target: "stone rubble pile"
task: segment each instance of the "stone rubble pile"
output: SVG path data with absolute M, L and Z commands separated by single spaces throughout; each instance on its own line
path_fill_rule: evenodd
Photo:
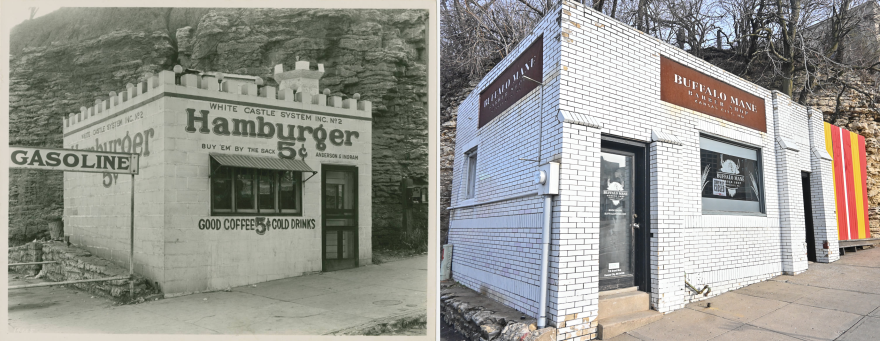
M 551 327 L 536 329 L 535 320 L 531 318 L 523 321 L 521 313 L 490 300 L 461 285 L 443 283 L 441 287 L 440 310 L 444 322 L 454 326 L 455 330 L 472 341 L 548 341 L 556 339 L 556 329 Z

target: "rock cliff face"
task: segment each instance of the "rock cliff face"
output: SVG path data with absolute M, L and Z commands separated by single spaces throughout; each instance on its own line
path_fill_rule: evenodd
M 279 62 L 291 67 L 298 59 L 324 64 L 326 72 L 321 82 L 321 89 L 328 88 L 335 95 L 360 93 L 363 99 L 373 101 L 373 218 L 374 248 L 393 242 L 400 230 L 401 212 L 398 185 L 403 176 L 427 182 L 428 149 L 427 130 L 427 10 L 380 10 L 117 8 L 95 9 L 63 8 L 48 15 L 22 23 L 11 33 L 10 144 L 61 147 L 62 115 L 93 104 L 95 100 L 138 80 L 144 73 L 170 69 L 177 64 L 196 69 L 260 76 L 272 84 L 272 68 Z M 34 237 L 33 231 L 45 229 L 47 215 L 60 214 L 62 206 L 62 173 L 13 170 L 10 176 L 10 239 L 25 240 Z

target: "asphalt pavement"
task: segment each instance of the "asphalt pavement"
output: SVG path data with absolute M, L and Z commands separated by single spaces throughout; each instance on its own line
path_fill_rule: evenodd
M 339 334 L 426 313 L 427 309 L 427 255 L 413 257 L 376 265 L 278 280 L 221 291 L 195 294 L 130 305 L 115 305 L 111 300 L 74 289 L 58 286 L 10 290 L 8 294 L 8 319 L 9 331 L 15 333 L 126 333 L 149 334 L 267 334 L 316 335 Z M 10 272 L 9 286 L 42 281 L 31 279 L 13 279 Z

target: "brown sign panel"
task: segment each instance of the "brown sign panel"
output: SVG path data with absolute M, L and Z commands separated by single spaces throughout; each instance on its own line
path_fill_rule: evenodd
M 765 103 L 764 99 L 751 94 L 702 73 L 661 56 L 661 100 L 673 104 L 697 111 L 757 130 L 766 132 L 766 124 Z
M 543 36 L 537 39 L 486 88 L 480 93 L 479 120 L 478 128 L 482 127 L 538 86 L 537 82 L 543 81 L 543 67 L 542 63 L 543 51 Z M 523 76 L 529 77 L 535 81 L 523 78 Z

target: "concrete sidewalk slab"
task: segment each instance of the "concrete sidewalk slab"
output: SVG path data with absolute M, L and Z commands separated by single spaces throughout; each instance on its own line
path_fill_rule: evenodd
M 880 338 L 880 318 L 869 317 L 865 317 L 838 339 L 840 341 L 851 341 L 874 340 Z
M 876 317 L 880 317 L 880 307 L 879 307 L 873 311 L 869 315 L 869 316 Z
M 793 285 L 784 282 L 773 280 L 756 283 L 734 291 L 739 294 L 765 298 L 786 302 L 794 302 L 806 296 L 813 296 L 822 290 L 820 288 L 802 285 Z
M 867 315 L 876 309 L 880 304 L 880 295 L 832 289 L 823 289 L 815 295 L 802 297 L 793 303 L 827 309 L 836 310 L 861 315 Z
M 323 335 L 350 328 L 368 326 L 374 323 L 385 323 L 400 316 L 427 314 L 427 255 L 422 255 L 397 261 L 345 270 L 284 279 L 221 291 L 201 293 L 146 302 L 141 304 L 116 306 L 111 301 L 66 287 L 45 287 L 13 290 L 9 292 L 9 326 L 11 331 L 50 333 L 139 333 L 172 334 L 274 334 Z M 26 282 L 41 282 L 31 279 Z
M 680 309 L 665 316 L 660 320 L 629 332 L 629 334 L 641 340 L 649 341 L 658 340 L 673 340 L 686 341 L 707 340 L 738 328 L 743 324 L 739 322 L 728 320 L 723 318 L 689 309 Z
M 774 341 L 803 341 L 801 340 L 781 333 L 775 332 L 747 324 L 711 340 L 716 341 L 736 341 L 751 340 Z
M 779 332 L 797 338 L 807 340 L 833 340 L 842 334 L 857 322 L 862 316 L 850 313 L 795 304 L 790 304 L 750 323 L 751 325 Z
M 706 300 L 688 304 L 686 307 L 693 310 L 743 323 L 748 323 L 779 309 L 789 303 L 785 302 L 731 292 L 726 294 L 717 296 Z M 711 302 L 711 307 L 707 309 L 706 304 Z
M 765 282 L 758 283 L 704 300 L 688 304 L 686 308 L 668 314 L 658 321 L 636 329 L 611 339 L 615 341 L 682 340 L 704 340 L 721 341 L 744 340 L 777 340 L 781 341 L 810 340 L 872 341 L 880 338 L 880 247 L 854 253 L 849 253 L 837 262 L 828 264 L 810 263 L 807 272 L 794 276 L 782 275 Z M 706 303 L 712 303 L 712 308 L 706 308 Z

